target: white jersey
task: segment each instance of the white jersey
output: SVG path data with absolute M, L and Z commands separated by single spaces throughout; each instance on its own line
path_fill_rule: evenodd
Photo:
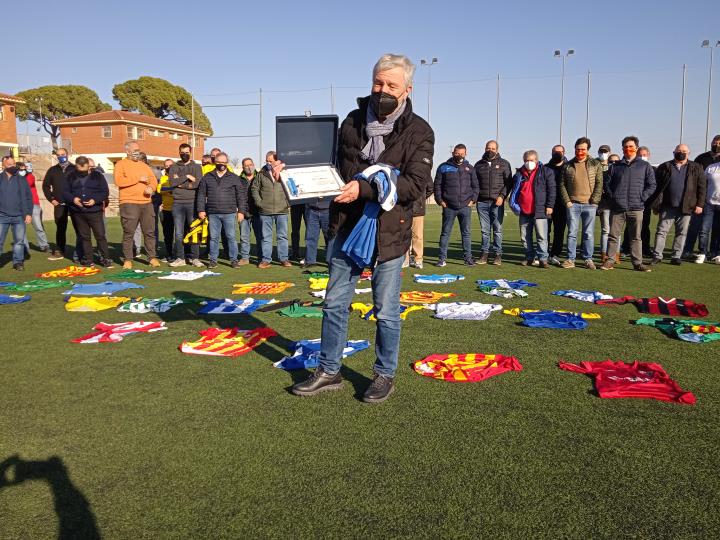
M 451 303 L 439 303 L 435 305 L 435 318 L 449 320 L 487 320 L 493 311 L 501 311 L 503 306 L 495 304 L 487 304 L 475 302 L 453 302 Z
M 182 272 L 178 271 L 174 271 L 167 275 L 158 277 L 158 279 L 167 280 L 193 281 L 208 276 L 218 276 L 222 274 L 217 273 L 206 270 L 201 272 L 190 271 Z

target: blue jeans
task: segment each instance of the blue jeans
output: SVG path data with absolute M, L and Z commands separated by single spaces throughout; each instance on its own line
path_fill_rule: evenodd
M 699 236 L 699 247 L 700 253 L 704 254 L 709 257 L 717 256 L 720 252 L 720 205 L 706 204 L 702 215 L 702 223 Z M 685 251 L 689 251 L 686 247 Z
M 325 241 L 326 249 L 328 244 L 329 224 L 329 209 L 320 210 L 314 209 L 306 204 L 304 217 L 305 221 L 305 241 L 306 247 L 305 264 L 315 264 L 317 261 L 317 253 L 318 249 L 320 232 L 322 232 Z
M 492 231 L 492 248 L 496 255 L 502 255 L 502 249 L 503 228 L 504 212 L 504 205 L 497 206 L 494 200 L 489 201 L 480 201 L 476 204 L 476 208 L 481 225 L 482 241 L 481 251 L 484 255 L 490 252 L 490 236 Z
M 12 227 L 13 242 L 12 246 L 13 264 L 22 264 L 24 261 L 24 246 L 26 226 L 23 216 L 10 216 L 0 215 L 0 249 L 4 248 L 6 237 L 8 232 Z
M 597 205 L 574 203 L 571 207 L 566 209 L 568 228 L 568 260 L 575 261 L 577 249 L 577 236 L 580 223 L 582 220 L 582 251 L 581 255 L 583 260 L 587 260 L 592 259 L 594 248 L 594 239 L 595 217 L 597 213 Z
M 601 254 L 607 254 L 610 228 L 610 208 L 597 211 L 600 217 L 601 227 Z
M 185 245 L 183 241 L 185 234 L 188 232 L 190 225 L 195 218 L 195 207 L 194 203 L 180 203 L 174 202 L 172 210 L 174 229 L 174 255 L 176 259 L 186 259 L 185 249 Z M 195 243 L 189 244 L 192 259 L 199 259 L 199 245 Z
M 211 261 L 216 262 L 219 255 L 219 249 L 221 228 L 228 243 L 229 259 L 232 262 L 237 261 L 238 251 L 238 246 L 235 235 L 237 220 L 237 214 L 233 212 L 225 214 L 208 214 L 209 224 L 209 257 Z
M 32 225 L 35 231 L 40 249 L 44 249 L 49 247 L 49 245 L 42 221 L 42 209 L 40 205 L 33 205 L 32 221 Z M 26 231 L 24 245 L 26 250 L 29 251 L 29 239 Z
M 259 254 L 262 235 L 261 231 L 262 227 L 260 216 L 256 215 L 244 220 L 240 224 L 240 259 L 245 260 L 249 260 L 251 248 L 250 237 L 251 230 L 254 232 L 256 248 L 259 260 Z
M 548 258 L 548 220 L 544 218 L 536 218 L 522 214 L 519 216 L 520 230 L 520 234 L 527 261 L 533 261 L 536 257 L 541 261 L 546 261 Z M 533 241 L 533 231 L 535 232 L 536 242 Z
M 458 209 L 454 209 L 447 207 L 443 208 L 442 215 L 442 226 L 440 240 L 440 260 L 445 260 L 447 257 L 448 244 L 456 216 L 459 221 L 464 255 L 465 260 L 472 258 L 471 245 L 471 236 L 470 232 L 471 222 L 471 210 L 469 206 Z
M 328 244 L 330 277 L 328 282 L 323 310 L 321 345 L 319 364 L 326 373 L 335 374 L 340 370 L 342 362 L 342 353 L 347 341 L 349 310 L 354 294 L 354 290 L 363 269 L 355 264 L 341 249 L 346 239 L 346 235 L 338 234 Z M 405 256 L 401 256 L 374 266 L 371 285 L 374 305 L 376 309 L 376 340 L 375 349 L 376 359 L 374 370 L 377 374 L 393 377 L 397 369 L 401 329 L 400 308 L 401 268 Z
M 261 242 L 262 250 L 262 262 L 272 262 L 273 223 L 276 229 L 278 258 L 281 262 L 288 260 L 288 239 L 287 235 L 288 229 L 288 214 L 276 214 L 274 215 L 261 215 L 260 218 L 262 226 L 262 238 Z

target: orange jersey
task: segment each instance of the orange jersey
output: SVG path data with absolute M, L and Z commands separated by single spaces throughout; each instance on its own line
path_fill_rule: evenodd
M 262 294 L 277 294 L 282 292 L 288 288 L 293 287 L 294 283 L 284 282 L 250 282 L 252 283 L 238 284 L 234 284 L 232 294 L 247 294 L 251 295 Z

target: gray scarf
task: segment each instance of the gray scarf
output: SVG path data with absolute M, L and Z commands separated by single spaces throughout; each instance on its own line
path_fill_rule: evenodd
M 405 110 L 407 101 L 405 100 L 393 113 L 386 117 L 384 121 L 380 122 L 377 117 L 371 106 L 368 104 L 366 119 L 367 124 L 365 130 L 369 140 L 360 153 L 361 158 L 375 164 L 385 149 L 383 136 L 390 134 L 393 130 L 395 121 L 402 115 Z

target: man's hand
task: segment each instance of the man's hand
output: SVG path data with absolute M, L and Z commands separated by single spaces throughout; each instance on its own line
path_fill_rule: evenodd
M 59 206 L 60 204 L 60 202 L 54 199 L 51 202 L 51 204 L 55 207 Z
M 574 204 L 570 201 L 566 203 L 566 208 L 571 208 L 573 205 Z
M 32 220 L 32 216 L 30 215 L 26 215 L 24 221 L 26 225 L 27 225 L 31 224 Z
M 334 200 L 334 202 L 341 203 L 350 203 L 358 199 L 359 195 L 359 183 L 357 180 L 353 180 L 344 185 L 340 193 Z
M 205 220 L 207 216 L 206 212 L 198 212 L 198 218 Z
M 73 200 L 73 203 L 77 206 L 82 207 L 82 202 L 80 198 L 79 197 L 75 197 Z
M 472 207 L 475 203 L 475 202 L 471 200 L 468 205 L 468 207 Z
M 83 203 L 85 206 L 90 207 L 95 205 L 95 200 L 93 199 L 91 199 Z
M 694 214 L 697 215 L 699 215 L 703 213 L 703 207 L 696 206 L 694 210 Z
M 447 203 L 446 205 L 445 201 L 442 201 L 441 203 L 441 207 L 443 208 L 447 208 Z
M 498 196 L 495 202 L 495 205 L 498 206 L 498 207 L 503 205 L 504 204 L 504 200 L 503 197 L 499 196 Z
M 148 185 L 144 190 L 144 194 L 148 196 L 151 196 L 154 192 L 154 190 Z
M 195 181 L 196 179 L 193 175 L 187 174 L 186 177 L 191 183 Z
M 275 161 L 272 165 L 271 173 L 273 178 L 276 182 L 280 180 L 280 172 L 285 168 L 285 164 L 283 162 L 279 161 Z
M 238 212 L 237 214 L 237 218 L 238 222 L 242 222 L 244 219 L 244 214 L 242 212 Z
M 548 215 L 552 215 L 553 211 L 553 208 L 546 208 L 546 214 Z

